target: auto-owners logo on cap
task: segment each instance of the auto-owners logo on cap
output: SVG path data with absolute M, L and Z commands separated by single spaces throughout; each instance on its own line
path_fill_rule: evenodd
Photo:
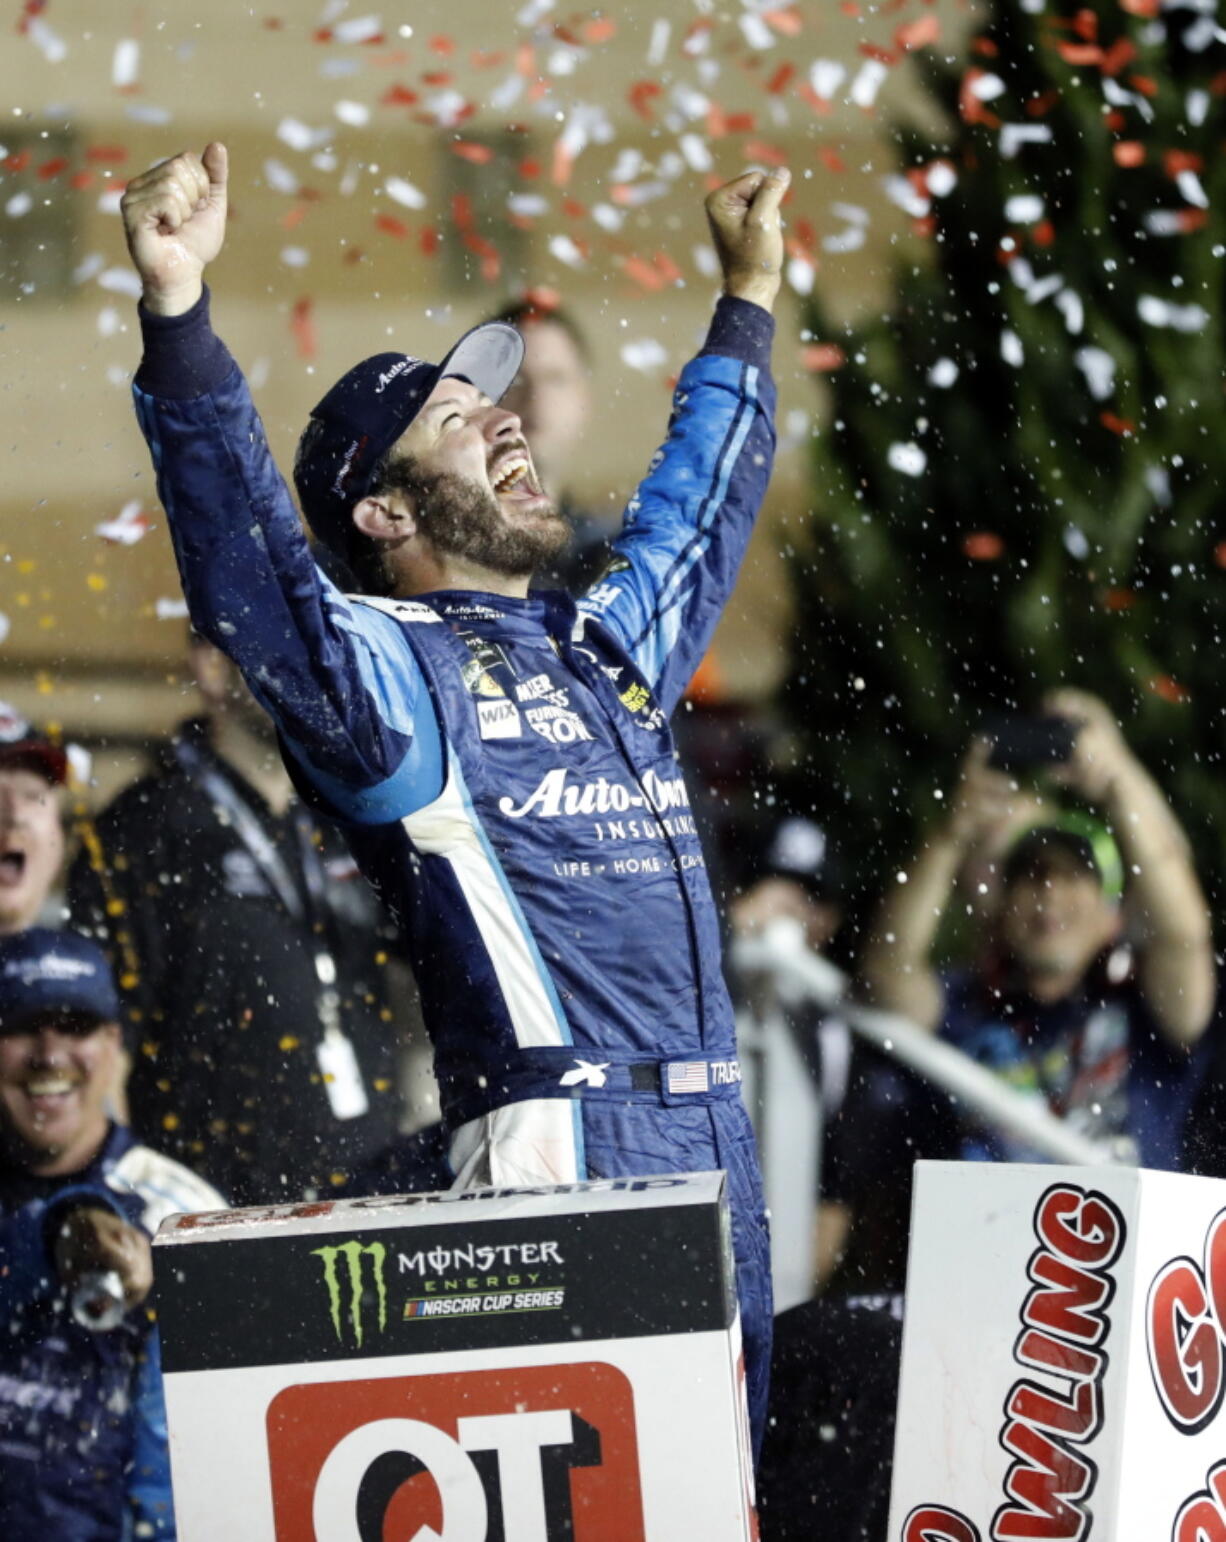
M 368 1297 L 372 1297 L 378 1329 L 382 1333 L 387 1327 L 388 1294 L 385 1276 L 387 1248 L 380 1242 L 364 1243 L 356 1240 L 312 1250 L 312 1255 L 321 1258 L 332 1322 L 338 1339 L 344 1344 L 348 1331 L 356 1347 L 361 1348 L 364 1340 L 364 1323 Z M 367 1260 L 371 1277 L 371 1288 L 366 1286 Z

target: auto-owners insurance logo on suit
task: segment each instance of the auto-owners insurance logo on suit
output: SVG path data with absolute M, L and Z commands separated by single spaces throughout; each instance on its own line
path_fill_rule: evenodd
M 561 1542 L 644 1542 L 633 1390 L 623 1371 L 604 1362 L 582 1363 L 310 1384 L 285 1388 L 272 1402 L 266 1415 L 277 1542 L 381 1542 L 389 1536 L 423 1542 Z M 551 1264 L 561 1263 L 556 1242 L 545 1241 L 401 1255 L 378 1241 L 351 1240 L 312 1250 L 320 1262 L 321 1307 L 337 1339 L 359 1355 L 387 1330 L 392 1312 L 403 1322 L 440 1315 L 493 1315 L 545 1309 L 539 1302 L 563 1291 L 539 1288 Z M 409 1300 L 392 1307 L 392 1267 L 415 1276 Z

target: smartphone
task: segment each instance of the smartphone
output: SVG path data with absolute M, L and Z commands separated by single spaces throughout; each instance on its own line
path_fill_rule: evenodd
M 988 761 L 990 768 L 1005 771 L 1027 771 L 1066 763 L 1071 757 L 1079 726 L 1068 718 L 1055 715 L 1038 716 L 1012 715 L 986 720 L 981 731 L 993 742 Z

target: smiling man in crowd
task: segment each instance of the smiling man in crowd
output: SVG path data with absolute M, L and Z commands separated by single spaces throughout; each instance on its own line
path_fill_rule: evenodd
M 359 363 L 319 403 L 299 446 L 294 479 L 314 536 L 358 573 L 365 595 L 345 597 L 317 569 L 239 370 L 210 327 L 202 274 L 224 242 L 227 168 L 223 146 L 164 162 L 128 185 L 123 218 L 143 292 L 144 357 L 135 382 L 138 415 L 152 448 L 193 623 L 233 657 L 277 725 L 292 774 L 315 805 L 346 823 L 355 854 L 404 927 L 433 1043 L 456 1183 L 524 1185 L 683 1170 L 728 1170 L 753 1427 L 764 1425 L 770 1322 L 769 1250 L 752 1131 L 740 1099 L 732 1014 L 720 969 L 717 919 L 667 721 L 703 653 L 732 584 L 770 473 L 774 441 L 769 351 L 784 248 L 779 210 L 789 176 L 750 171 L 707 197 L 706 208 L 725 283 L 704 347 L 679 377 L 668 439 L 630 503 L 611 566 L 578 608 L 565 593 L 528 594 L 531 576 L 565 547 L 568 524 L 541 490 L 519 419 L 496 404 L 517 374 L 524 344 L 515 329 L 496 323 L 474 329 L 437 366 L 392 352 Z
M 66 750 L 36 730 L 11 707 L 0 702 L 0 936 L 25 930 L 41 918 L 62 865 L 65 848 L 63 799 L 69 768 Z
M 222 1198 L 188 1170 L 138 1144 L 129 1130 L 110 1121 L 106 1105 L 120 1053 L 119 1001 L 104 954 L 77 934 L 36 927 L 0 939 L 0 1322 L 0 1535 L 8 1542 L 123 1542 L 130 1537 L 174 1538 L 157 1338 L 142 1304 L 152 1282 L 149 1236 L 166 1214 L 222 1207 Z M 115 1321 L 107 1319 L 106 1275 L 113 1277 Z

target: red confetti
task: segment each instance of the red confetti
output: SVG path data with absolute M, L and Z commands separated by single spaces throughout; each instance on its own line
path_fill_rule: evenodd
M 454 41 L 449 35 L 440 34 L 432 37 L 428 43 L 431 51 L 441 56 L 447 57 L 453 54 L 456 46 Z
M 782 166 L 788 163 L 788 155 L 782 148 L 765 141 L 756 139 L 747 142 L 744 148 L 745 158 L 751 162 L 774 166 Z
M 566 197 L 562 203 L 562 210 L 569 218 L 586 218 L 588 211 L 585 205 L 572 197 Z
M 38 169 L 37 175 L 40 180 L 51 180 L 68 166 L 68 157 L 59 156 L 51 159 L 41 165 Z
M 461 158 L 473 164 L 480 165 L 488 164 L 494 158 L 494 150 L 488 145 L 479 142 L 459 140 L 455 142 L 452 147 L 454 153 Z
M 843 173 L 846 169 L 846 163 L 837 151 L 829 148 L 823 148 L 819 153 L 821 161 L 827 170 L 836 173 Z
M 629 90 L 628 99 L 634 111 L 647 122 L 654 122 L 654 115 L 650 103 L 663 94 L 663 89 L 660 84 L 652 80 L 642 80 L 635 83 Z
M 962 78 L 959 95 L 959 110 L 963 121 L 969 125 L 982 124 L 994 129 L 1001 127 L 999 118 L 987 108 L 983 101 L 978 97 L 974 89 L 978 82 L 984 78 L 988 72 L 973 66 L 966 70 Z
M 1137 602 L 1137 595 L 1130 589 L 1117 587 L 1107 589 L 1102 596 L 1104 608 L 1112 612 L 1122 612 L 1132 609 Z
M 803 19 L 798 9 L 791 7 L 784 9 L 775 9 L 763 13 L 763 19 L 779 33 L 788 36 L 798 36 L 803 28 Z
M 1074 32 L 1086 42 L 1096 42 L 1098 38 L 1098 17 L 1094 11 L 1084 7 L 1070 19 L 1069 25 Z
M 1062 42 L 1058 45 L 1058 51 L 1065 62 L 1074 67 L 1089 67 L 1102 65 L 1104 58 L 1103 50 L 1096 44 L 1087 44 Z
M 382 232 L 396 239 L 401 240 L 407 239 L 410 233 L 409 227 L 401 220 L 395 216 L 385 213 L 381 213 L 375 217 L 375 226 Z
M 440 233 L 434 226 L 427 226 L 422 229 L 419 238 L 419 244 L 423 255 L 429 258 L 437 254 L 441 241 Z
M 1190 692 L 1170 675 L 1159 675 L 1150 680 L 1148 684 L 1151 692 L 1169 703 L 1176 704 L 1184 704 L 1191 699 Z
M 1218 566 L 1226 569 L 1226 541 L 1221 541 L 1216 545 L 1214 553 L 1214 558 Z
M 474 69 L 481 70 L 499 67 L 505 62 L 507 56 L 504 50 L 474 50 L 470 55 L 470 64 Z
M 112 145 L 96 145 L 88 147 L 85 153 L 87 161 L 93 164 L 119 164 L 127 160 L 128 152 L 124 147 Z
M 607 17 L 594 17 L 586 22 L 582 29 L 582 35 L 585 41 L 594 45 L 601 44 L 610 40 L 616 35 L 617 29 L 615 21 Z
M 1100 415 L 1100 422 L 1110 431 L 1122 437 L 1132 437 L 1137 429 L 1135 423 L 1108 410 L 1104 410 Z
M 632 254 L 621 259 L 621 267 L 626 276 L 646 289 L 653 292 L 658 291 L 664 287 L 666 280 L 648 260 Z
M 997 561 L 1004 553 L 1004 542 L 998 534 L 987 531 L 971 532 L 963 539 L 963 553 L 973 561 Z
M 1161 0 L 1118 0 L 1121 9 L 1130 14 L 1145 18 L 1154 18 L 1159 15 Z
M 1058 89 L 1053 87 L 1040 95 L 1033 98 L 1025 104 L 1025 110 L 1028 116 L 1035 118 L 1043 117 L 1056 105 L 1060 102 L 1062 94 Z
M 1174 178 L 1184 171 L 1202 172 L 1204 163 L 1200 155 L 1193 152 L 1175 149 L 1164 151 L 1163 160 L 1163 168 L 1167 176 Z
M 85 190 L 92 186 L 94 180 L 93 173 L 86 171 L 81 171 L 74 174 L 70 180 L 70 184 L 73 189 L 79 191 Z
M 23 171 L 28 168 L 31 163 L 32 157 L 30 151 L 25 150 L 8 155 L 3 163 L 5 169 L 15 173 Z
M 860 54 L 870 59 L 891 67 L 898 62 L 898 54 L 893 51 L 871 42 L 865 41 L 858 44 L 858 50 Z
M 895 47 L 904 52 L 934 45 L 940 40 L 941 32 L 940 19 L 935 15 L 930 13 L 911 22 L 902 25 L 895 31 L 894 38 Z
M 1112 152 L 1115 163 L 1122 168 L 1133 168 L 1141 165 L 1145 162 L 1147 153 L 1144 144 L 1138 141 L 1121 141 L 1114 144 Z
M 994 59 L 999 57 L 1000 50 L 995 41 L 987 37 L 979 37 L 973 41 L 970 51 L 982 57 Z
M 1129 77 L 1129 82 L 1136 91 L 1148 97 L 1154 97 L 1158 95 L 1158 87 L 1156 82 L 1150 77 L 1134 74 Z
M 771 77 L 766 86 L 766 90 L 768 94 L 778 95 L 783 93 L 795 76 L 796 72 L 795 66 L 790 63 L 785 63 L 780 65 Z
M 540 176 L 543 168 L 541 163 L 538 159 L 529 157 L 519 163 L 518 170 L 521 177 L 531 180 Z
M 299 358 L 309 361 L 315 359 L 317 352 L 317 338 L 313 315 L 313 300 L 309 297 L 302 297 L 294 302 L 291 313 L 291 331 L 296 343 Z
M 833 343 L 813 343 L 804 346 L 801 351 L 801 366 L 812 373 L 832 372 L 844 366 L 846 362 L 846 354 L 841 347 Z
M 451 72 L 443 70 L 423 72 L 422 77 L 423 83 L 432 87 L 445 87 L 451 84 L 454 78 Z
M 397 83 L 390 86 L 380 99 L 380 104 L 384 106 L 413 106 L 420 100 L 419 94 L 404 85 Z

